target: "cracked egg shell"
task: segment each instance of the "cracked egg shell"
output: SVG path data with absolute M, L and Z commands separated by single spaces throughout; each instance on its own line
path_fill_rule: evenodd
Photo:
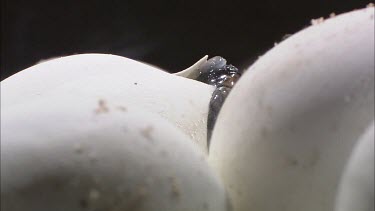
M 335 197 L 340 177 L 357 139 L 374 118 L 374 8 L 372 7 L 340 15 L 309 27 L 290 37 L 269 51 L 245 72 L 227 98 L 218 117 L 211 141 L 209 156 L 210 163 L 220 174 L 233 202 L 234 210 L 241 211 L 255 210 L 260 211 L 282 210 L 295 211 L 330 211 L 334 209 Z
M 355 210 L 366 211 L 374 211 L 374 137 L 374 123 L 372 123 L 360 138 L 355 147 L 349 160 L 340 183 L 337 199 L 336 207 L 335 211 L 351 211 Z
M 110 101 L 78 99 L 75 104 L 67 104 L 65 100 L 57 97 L 36 100 L 25 105 L 19 104 L 2 110 L 1 121 L 1 210 L 14 211 L 53 211 L 109 210 L 150 211 L 156 210 L 175 211 L 229 211 L 229 202 L 222 183 L 208 165 L 205 155 L 188 137 L 169 122 L 154 114 L 128 107 L 126 111 Z
M 105 54 L 81 54 L 49 60 L 26 69 L 6 79 L 1 82 L 1 107 L 4 108 L 21 104 L 25 105 L 34 100 L 56 96 L 64 97 L 67 103 L 73 103 L 72 98 L 90 99 L 95 98 L 104 98 L 124 107 L 132 106 L 141 108 L 146 111 L 157 114 L 175 125 L 191 138 L 205 152 L 207 151 L 206 128 L 209 103 L 214 87 L 186 78 L 170 74 L 154 67 L 133 60 L 118 56 Z M 183 72 L 193 72 L 198 64 L 204 62 L 208 57 L 204 57 L 197 64 Z

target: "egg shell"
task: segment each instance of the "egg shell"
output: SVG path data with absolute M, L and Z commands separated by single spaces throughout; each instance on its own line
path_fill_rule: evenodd
M 129 106 L 139 107 L 146 111 L 157 114 L 177 126 L 206 152 L 207 150 L 206 129 L 209 102 L 214 88 L 208 85 L 186 78 L 173 75 L 151 66 L 119 56 L 103 54 L 81 54 L 50 60 L 36 65 L 22 71 L 6 79 L 1 82 L 1 108 L 23 104 L 27 104 L 33 100 L 55 96 L 68 96 L 81 99 L 90 98 L 101 98 L 105 100 L 109 100 L 117 105 L 125 108 Z M 68 102 L 72 102 L 72 98 Z
M 236 211 L 272 211 L 276 210 L 299 211 L 330 211 L 334 209 L 335 196 L 340 176 L 356 141 L 365 129 L 374 119 L 374 8 L 368 8 L 340 15 L 302 30 L 276 46 L 259 59 L 244 74 L 232 90 L 222 108 L 214 129 L 209 154 L 209 162 L 218 171 L 227 187 Z
M 1 210 L 12 211 L 77 211 L 81 210 L 142 211 L 190 211 L 197 210 L 228 211 L 229 202 L 222 183 L 208 165 L 205 154 L 189 140 L 187 136 L 166 120 L 154 114 L 130 107 L 126 110 L 118 109 L 109 101 L 84 100 L 78 103 L 68 103 L 64 97 L 57 96 L 33 101 L 24 106 L 20 104 L 2 111 L 1 120 Z
M 197 79 L 200 74 L 200 69 L 201 65 L 204 65 L 207 61 L 208 55 L 205 56 L 199 60 L 194 64 L 190 67 L 186 69 L 176 73 L 174 75 L 183 77 L 193 79 L 193 80 Z
M 373 122 L 365 132 L 357 143 L 353 151 L 349 161 L 345 169 L 339 188 L 336 207 L 335 211 L 373 211 L 374 209 L 374 137 L 374 123 Z

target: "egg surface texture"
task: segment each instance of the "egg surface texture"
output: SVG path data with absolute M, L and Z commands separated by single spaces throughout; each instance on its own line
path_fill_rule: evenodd
M 175 125 L 201 147 L 203 151 L 207 152 L 206 129 L 209 102 L 214 88 L 208 85 L 189 79 L 173 75 L 151 66 L 119 56 L 103 54 L 81 54 L 54 59 L 36 65 L 20 72 L 6 79 L 1 82 L 1 108 L 22 104 L 27 104 L 33 100 L 55 96 L 72 98 L 65 98 L 70 102 L 77 103 L 86 98 L 101 98 L 121 105 L 125 109 L 129 106 L 137 107 L 160 116 Z M 73 102 L 73 98 L 80 100 Z
M 218 171 L 227 187 L 236 211 L 273 211 L 277 210 L 296 211 L 333 211 L 337 187 L 345 165 L 358 138 L 374 119 L 374 8 L 372 7 L 340 15 L 302 30 L 284 41 L 269 51 L 247 70 L 232 90 L 222 108 L 214 129 L 210 147 L 209 162 Z
M 353 151 L 348 164 L 345 169 L 339 188 L 336 207 L 336 211 L 351 211 L 355 210 L 362 211 L 374 211 L 374 137 L 374 122 L 365 132 L 361 137 Z
M 2 110 L 1 123 L 1 211 L 81 211 L 86 210 L 99 211 L 103 210 L 120 211 L 190 211 L 197 210 L 228 211 L 229 203 L 223 185 L 213 171 L 209 168 L 205 154 L 183 133 L 175 126 L 159 116 L 129 106 L 126 111 L 110 100 L 83 99 L 78 103 L 66 103 L 71 97 L 58 96 L 33 101 L 25 106 L 22 103 Z

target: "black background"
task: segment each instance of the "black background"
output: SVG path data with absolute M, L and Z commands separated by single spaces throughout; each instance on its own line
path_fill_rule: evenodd
M 242 67 L 250 64 L 260 55 L 270 48 L 286 34 L 294 33 L 309 25 L 311 19 L 322 17 L 328 17 L 331 12 L 338 14 L 365 7 L 370 1 L 355 0 L 347 1 L 340 0 L 288 1 L 265 0 L 261 1 L 198 1 L 194 0 L 186 1 L 179 0 L 171 1 L 163 1 L 93 0 L 88 1 L 72 0 L 49 1 L 45 0 L 2 0 L 1 67 L 1 80 L 42 60 L 58 56 L 92 52 L 116 54 L 152 64 L 160 67 L 171 72 L 179 71 L 189 66 L 206 54 L 211 56 L 218 55 L 225 57 L 233 64 Z

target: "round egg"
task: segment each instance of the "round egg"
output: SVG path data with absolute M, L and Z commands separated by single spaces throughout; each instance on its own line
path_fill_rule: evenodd
M 356 145 L 354 149 L 347 165 L 340 183 L 337 200 L 336 207 L 335 211 L 351 211 L 355 210 L 366 211 L 374 211 L 374 137 L 374 122 L 372 124 L 361 137 Z
M 123 108 L 118 106 L 117 101 L 73 98 L 69 96 L 56 96 L 32 101 L 26 104 L 21 103 L 2 109 L 1 122 L 1 210 L 12 211 L 82 211 L 87 210 L 98 211 L 103 210 L 120 211 L 152 211 L 156 210 L 171 211 L 228 211 L 230 206 L 223 184 L 209 166 L 204 153 L 189 138 L 174 125 L 157 115 L 132 107 Z M 73 99 L 77 101 L 67 101 Z
M 52 96 L 69 97 L 66 102 L 78 103 L 72 99 L 98 98 L 104 101 L 109 100 L 125 110 L 130 105 L 158 115 L 172 123 L 179 128 L 206 152 L 207 150 L 206 128 L 209 102 L 214 88 L 208 85 L 186 78 L 170 74 L 154 67 L 119 56 L 102 54 L 82 54 L 53 59 L 36 65 L 22 71 L 6 79 L 1 82 L 1 107 L 3 108 L 20 104 L 26 105 L 31 101 L 38 99 L 48 98 Z M 187 71 L 193 73 L 197 66 L 208 58 L 205 57 Z
M 220 174 L 228 190 L 236 211 L 270 211 L 277 210 L 300 211 L 330 211 L 334 209 L 335 197 L 340 177 L 354 145 L 365 129 L 374 120 L 374 8 L 367 8 L 337 16 L 325 21 L 320 21 L 290 37 L 269 51 L 247 70 L 228 96 L 218 117 L 211 141 L 209 156 L 209 162 Z

